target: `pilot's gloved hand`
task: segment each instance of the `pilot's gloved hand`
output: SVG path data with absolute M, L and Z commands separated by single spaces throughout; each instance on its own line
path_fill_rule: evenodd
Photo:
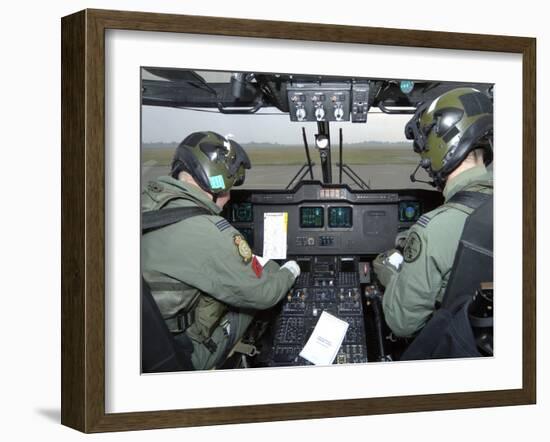
M 405 247 L 406 240 L 408 236 L 409 232 L 409 229 L 408 229 L 398 233 L 395 239 L 395 248 L 400 251 L 403 251 Z
M 403 261 L 403 258 L 400 252 L 395 249 L 392 249 L 388 251 L 378 255 L 373 262 L 373 269 L 378 279 L 385 288 L 389 283 L 391 279 L 398 271 Z
M 295 279 L 300 275 L 301 271 L 299 266 L 296 261 L 292 260 L 291 261 L 287 261 L 284 265 L 281 266 L 281 269 L 286 269 L 292 273 Z

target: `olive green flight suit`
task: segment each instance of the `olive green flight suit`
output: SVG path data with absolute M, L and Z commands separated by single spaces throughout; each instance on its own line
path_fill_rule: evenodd
M 174 333 L 184 329 L 193 344 L 192 362 L 195 369 L 208 369 L 221 365 L 230 349 L 246 330 L 252 319 L 255 311 L 272 307 L 286 294 L 294 282 L 294 275 L 271 260 L 266 263 L 260 276 L 254 270 L 250 261 L 246 262 L 235 241 L 238 231 L 219 215 L 221 209 L 208 198 L 206 194 L 194 186 L 169 177 L 161 177 L 156 181 L 150 182 L 142 194 L 142 211 L 166 208 L 198 206 L 208 209 L 212 214 L 195 216 L 145 234 L 142 238 L 141 247 L 142 271 L 151 288 L 153 295 L 170 330 Z M 184 317 L 189 325 L 183 327 L 177 313 L 186 306 L 192 312 Z
M 447 285 L 456 252 L 466 219 L 472 210 L 466 206 L 448 202 L 456 193 L 463 190 L 489 193 L 493 191 L 492 176 L 483 166 L 477 166 L 461 173 L 448 182 L 443 191 L 445 202 L 442 206 L 422 216 L 409 230 L 403 253 L 404 260 L 398 271 L 391 267 L 393 273 L 386 288 L 383 298 L 383 308 L 386 321 L 396 336 L 411 336 L 422 328 L 434 312 L 437 303 L 441 302 Z

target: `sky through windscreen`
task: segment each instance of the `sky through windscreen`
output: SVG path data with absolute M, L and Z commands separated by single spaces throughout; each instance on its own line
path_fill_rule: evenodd
M 225 135 L 231 134 L 235 140 L 241 143 L 270 143 L 289 144 L 293 145 L 302 143 L 302 127 L 306 127 L 308 133 L 317 133 L 317 126 L 315 122 L 298 123 L 290 121 L 289 115 L 281 113 L 276 108 L 267 108 L 254 115 L 233 115 L 221 114 L 214 110 L 199 111 L 153 106 L 142 106 L 142 142 L 147 143 L 163 142 L 164 143 L 179 142 L 191 132 L 200 131 L 213 131 Z M 337 139 L 338 130 L 342 126 L 344 135 L 344 143 L 357 143 L 365 141 L 400 142 L 407 141 L 404 136 L 404 128 L 411 115 L 390 115 L 376 112 L 369 113 L 368 123 L 331 123 L 330 128 L 334 143 Z

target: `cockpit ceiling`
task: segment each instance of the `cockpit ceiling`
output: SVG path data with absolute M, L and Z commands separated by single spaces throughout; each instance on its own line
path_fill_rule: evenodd
M 387 113 L 412 113 L 419 103 L 433 98 L 450 89 L 463 86 L 475 87 L 491 97 L 493 85 L 485 83 L 446 82 L 434 81 L 423 81 L 396 79 L 362 78 L 306 75 L 251 73 L 239 73 L 148 67 L 142 69 L 142 104 L 155 106 L 197 108 L 210 108 L 227 109 L 275 107 L 284 112 L 289 112 L 287 88 L 300 84 L 315 84 L 326 86 L 334 84 L 353 84 L 357 82 L 368 83 L 369 87 L 368 104 L 370 109 L 377 108 Z M 408 81 L 414 87 L 409 91 L 403 88 L 403 83 Z

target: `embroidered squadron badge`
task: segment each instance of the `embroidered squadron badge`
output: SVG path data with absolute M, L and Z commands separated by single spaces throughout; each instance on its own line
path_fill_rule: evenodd
M 405 247 L 403 253 L 404 261 L 408 263 L 414 262 L 420 256 L 422 249 L 422 241 L 420 237 L 417 233 L 413 231 L 409 235 L 407 239 Z
M 244 263 L 248 264 L 252 259 L 252 252 L 248 244 L 244 238 L 240 235 L 234 235 L 233 239 L 236 246 L 239 254 L 243 260 Z
M 164 189 L 163 185 L 160 183 L 154 181 L 150 181 L 147 186 L 148 190 L 149 190 L 155 193 L 159 193 L 163 191 Z

